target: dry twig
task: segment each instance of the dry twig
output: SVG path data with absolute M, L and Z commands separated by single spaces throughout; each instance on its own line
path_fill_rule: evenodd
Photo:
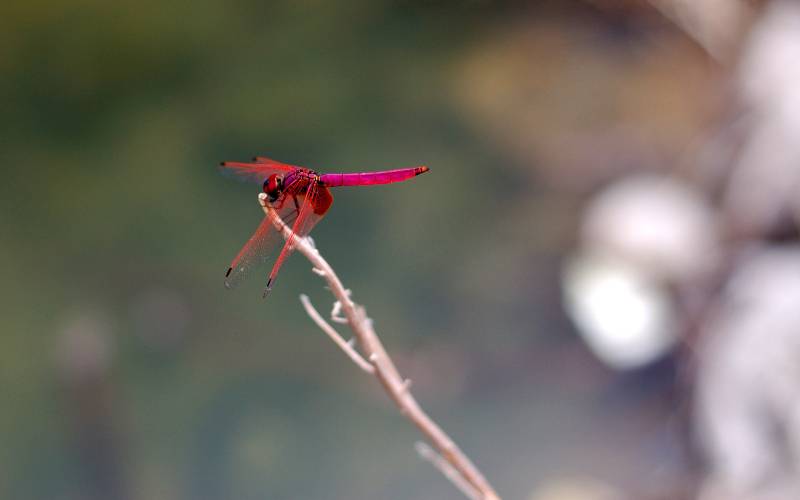
M 352 344 L 347 342 L 323 319 L 305 296 L 300 298 L 310 318 L 363 370 L 375 376 L 403 415 L 411 421 L 431 443 L 436 452 L 423 454 L 468 497 L 489 500 L 499 500 L 499 496 L 478 469 L 445 432 L 424 412 L 410 392 L 410 381 L 401 376 L 373 328 L 372 320 L 367 316 L 364 308 L 351 300 L 349 290 L 345 289 L 335 272 L 308 239 L 294 236 L 293 247 L 305 256 L 312 264 L 316 273 L 324 278 L 339 304 L 335 309 L 335 313 L 342 313 L 364 355 L 358 353 Z M 260 205 L 275 227 L 287 240 L 293 237 L 292 231 L 266 201 L 266 195 L 262 193 L 258 195 Z
M 421 458 L 429 462 L 443 474 L 447 478 L 467 497 L 472 500 L 476 500 L 480 499 L 479 493 L 474 488 L 471 484 L 467 483 L 457 470 L 439 454 L 424 442 L 419 441 L 415 443 L 415 449 Z

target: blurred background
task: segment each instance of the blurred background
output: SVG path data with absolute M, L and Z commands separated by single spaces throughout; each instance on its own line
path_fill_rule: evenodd
M 223 271 L 263 217 L 255 199 L 260 188 L 218 176 L 217 162 L 266 156 L 332 173 L 428 165 L 432 172 L 404 184 L 336 190 L 334 208 L 313 233 L 318 247 L 369 314 L 421 403 L 473 459 L 504 498 L 547 500 L 800 498 L 800 246 L 800 4 L 790 0 L 342 1 L 40 1 L 7 3 L 0 10 L 0 160 L 6 173 L 0 187 L 0 254 L 4 262 L 0 323 L 0 497 L 11 499 L 457 499 L 461 495 L 413 450 L 418 434 L 395 410 L 374 381 L 362 375 L 306 317 L 296 297 L 306 292 L 322 311 L 332 300 L 301 256 L 290 258 L 268 300 L 260 299 L 268 266 L 233 292 L 223 289 Z

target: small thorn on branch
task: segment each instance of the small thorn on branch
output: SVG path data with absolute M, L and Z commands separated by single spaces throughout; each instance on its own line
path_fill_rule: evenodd
M 337 323 L 342 324 L 348 324 L 348 319 L 341 315 L 342 307 L 342 303 L 340 300 L 336 300 L 333 305 L 332 310 L 330 314 L 331 320 Z

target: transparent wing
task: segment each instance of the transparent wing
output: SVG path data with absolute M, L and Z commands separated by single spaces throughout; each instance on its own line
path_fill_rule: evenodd
M 234 288 L 262 264 L 270 259 L 278 247 L 283 247 L 268 277 L 267 289 L 270 288 L 281 266 L 292 250 L 291 241 L 285 243 L 282 236 L 275 228 L 266 215 L 255 232 L 233 260 L 226 273 L 225 284 L 226 288 Z M 296 193 L 292 190 L 288 191 L 272 205 L 286 224 L 291 227 L 296 235 L 306 236 L 326 213 L 333 200 L 329 190 L 322 186 L 312 185 L 306 193 Z
M 227 176 L 250 182 L 255 182 L 261 184 L 272 174 L 277 174 L 284 175 L 301 167 L 283 163 L 268 158 L 260 157 L 255 157 L 252 162 L 222 162 L 220 165 L 220 171 Z
M 283 241 L 283 237 L 276 230 L 266 215 L 254 233 L 232 261 L 226 273 L 224 285 L 228 288 L 233 288 L 237 286 L 260 265 L 266 262 Z M 292 224 L 297 219 L 298 211 L 292 200 L 288 200 L 278 212 L 282 219 L 288 224 Z

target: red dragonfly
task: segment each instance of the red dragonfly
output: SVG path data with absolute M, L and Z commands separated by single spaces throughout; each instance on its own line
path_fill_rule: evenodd
M 428 167 L 424 166 L 374 172 L 320 174 L 308 168 L 286 164 L 268 158 L 256 157 L 251 163 L 221 162 L 222 171 L 245 180 L 261 183 L 269 203 L 297 236 L 306 236 L 329 209 L 334 200 L 328 187 L 388 184 L 406 180 L 429 171 Z M 254 233 L 233 260 L 225 275 L 225 284 L 228 289 L 236 286 L 258 264 L 266 260 L 282 237 L 266 216 Z M 282 264 L 291 252 L 291 241 L 286 241 L 267 279 L 264 296 L 268 294 Z

